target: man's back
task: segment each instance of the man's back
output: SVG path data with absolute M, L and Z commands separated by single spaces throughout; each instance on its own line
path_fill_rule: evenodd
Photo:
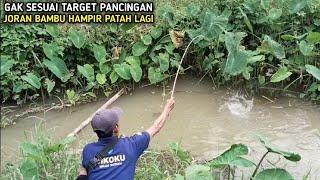
M 89 179 L 97 180 L 101 179 L 108 180 L 106 179 L 118 180 L 127 179 L 129 180 L 134 178 L 136 163 L 139 157 L 148 146 L 150 141 L 150 135 L 146 132 L 142 132 L 144 133 L 134 135 L 130 137 L 120 138 L 117 143 L 112 150 L 110 150 L 107 157 L 103 158 L 99 164 L 89 173 Z M 89 161 L 109 143 L 114 140 L 115 137 L 109 137 L 107 138 L 102 138 L 97 142 L 86 145 L 83 151 L 83 159 L 82 163 L 83 167 L 87 167 Z
M 79 171 L 78 178 L 76 179 L 85 179 L 87 178 L 97 180 L 101 179 L 108 180 L 110 179 L 115 180 L 121 180 L 125 179 L 132 180 L 134 179 L 135 169 L 136 164 L 139 157 L 148 146 L 151 138 L 152 137 L 159 132 L 164 125 L 169 114 L 174 106 L 174 100 L 172 96 L 167 102 L 161 114 L 145 132 L 125 138 L 121 138 L 117 141 L 111 136 L 117 136 L 119 133 L 119 119 L 123 111 L 119 108 L 104 109 L 97 112 L 92 119 L 91 124 L 93 130 L 99 138 L 98 142 L 86 145 L 83 151 L 83 157 L 82 166 Z M 101 160 L 100 155 L 105 153 L 100 151 L 108 151 L 112 147 L 114 148 L 108 152 L 106 157 Z M 88 166 L 90 161 L 90 167 L 95 166 L 94 162 L 98 162 L 98 165 L 92 170 Z M 100 156 L 97 159 L 93 159 L 96 155 Z M 115 146 L 113 142 L 117 142 Z

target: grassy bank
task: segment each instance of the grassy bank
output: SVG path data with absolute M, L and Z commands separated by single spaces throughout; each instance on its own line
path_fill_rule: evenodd
M 23 179 L 27 180 L 36 179 L 68 180 L 75 179 L 77 175 L 77 171 L 81 163 L 81 154 L 74 149 L 70 147 L 71 143 L 76 139 L 70 137 L 59 142 L 54 142 L 48 134 L 51 134 L 41 130 L 43 126 L 38 126 L 29 141 L 23 142 L 20 146 L 21 153 L 15 156 L 14 160 L 10 162 L 1 162 L 3 166 L 0 179 L 6 180 L 10 179 L 14 180 Z M 147 177 L 151 177 L 147 179 L 164 179 L 179 173 L 183 173 L 184 169 L 189 165 L 191 156 L 174 144 L 166 150 L 157 151 L 153 150 L 146 151 L 146 152 L 139 161 L 136 173 L 136 179 L 144 180 Z M 184 152 L 183 157 L 179 158 L 178 154 L 180 154 Z
M 285 159 L 291 161 L 296 162 L 300 160 L 301 156 L 293 152 L 285 151 L 281 150 L 270 143 L 267 138 L 261 135 L 257 135 L 257 139 L 265 146 L 266 150 L 261 158 L 257 163 L 250 160 L 249 148 L 243 144 L 234 144 L 224 152 L 215 158 L 206 160 L 201 162 L 195 160 L 187 151 L 183 149 L 179 143 L 171 143 L 168 147 L 161 150 L 149 150 L 144 153 L 139 160 L 136 171 L 135 179 L 142 180 L 150 179 L 155 180 L 162 179 L 189 180 L 208 179 L 206 180 L 221 179 L 249 179 L 251 175 L 254 180 L 263 180 L 270 178 L 285 180 L 294 179 L 290 172 L 274 164 L 270 167 L 265 165 L 261 168 L 261 164 L 266 161 L 265 157 L 269 154 L 278 154 L 279 158 Z M 48 133 L 42 130 L 42 126 L 38 126 L 32 136 L 31 140 L 22 143 L 20 146 L 21 153 L 15 157 L 14 161 L 8 162 L 1 162 L 3 166 L 0 179 L 10 179 L 14 180 L 21 179 L 53 179 L 65 180 L 74 179 L 77 175 L 77 171 L 81 163 L 81 157 L 80 152 L 70 147 L 75 138 L 67 138 L 57 142 L 53 141 Z M 235 168 L 242 168 L 249 169 L 248 174 L 236 173 Z

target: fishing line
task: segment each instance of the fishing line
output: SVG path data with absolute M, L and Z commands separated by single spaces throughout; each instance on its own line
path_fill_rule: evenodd
M 199 36 L 194 37 L 189 43 L 181 59 L 176 73 L 174 82 L 171 94 L 171 98 L 173 98 L 173 96 L 175 89 L 176 83 L 179 73 L 182 63 L 186 54 L 188 50 L 188 49 L 194 40 L 202 36 L 203 35 L 199 35 Z

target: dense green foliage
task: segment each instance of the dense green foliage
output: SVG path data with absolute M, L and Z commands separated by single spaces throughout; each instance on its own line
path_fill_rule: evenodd
M 213 75 L 216 84 L 239 84 L 245 80 L 250 88 L 257 91 L 261 86 L 285 91 L 289 88 L 301 92 L 300 97 L 308 96 L 315 100 L 319 100 L 320 84 L 320 64 L 318 60 L 320 55 L 320 0 L 299 1 L 293 0 L 258 1 L 252 0 L 227 0 L 225 1 L 209 1 L 197 4 L 188 2 L 188 7 L 176 7 L 173 1 L 168 4 L 159 3 L 157 11 L 157 24 L 151 26 L 147 25 L 122 24 L 98 25 L 94 24 L 80 25 L 10 25 L 1 26 L 1 78 L 3 102 L 10 100 L 14 100 L 18 102 L 42 96 L 65 93 L 68 89 L 76 94 L 88 93 L 93 96 L 100 91 L 108 93 L 116 86 L 133 82 L 138 82 L 147 79 L 153 84 L 163 81 L 175 72 L 187 43 L 194 39 L 193 43 L 184 64 L 191 65 L 194 72 Z

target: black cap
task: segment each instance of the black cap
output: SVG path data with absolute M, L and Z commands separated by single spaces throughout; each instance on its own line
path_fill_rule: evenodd
M 115 108 L 108 109 L 104 109 L 97 112 L 94 116 L 91 122 L 91 125 L 93 129 L 93 131 L 102 131 L 106 133 L 108 133 L 114 129 L 119 121 L 120 117 L 121 117 L 123 112 L 121 108 L 117 107 L 113 107 Z

